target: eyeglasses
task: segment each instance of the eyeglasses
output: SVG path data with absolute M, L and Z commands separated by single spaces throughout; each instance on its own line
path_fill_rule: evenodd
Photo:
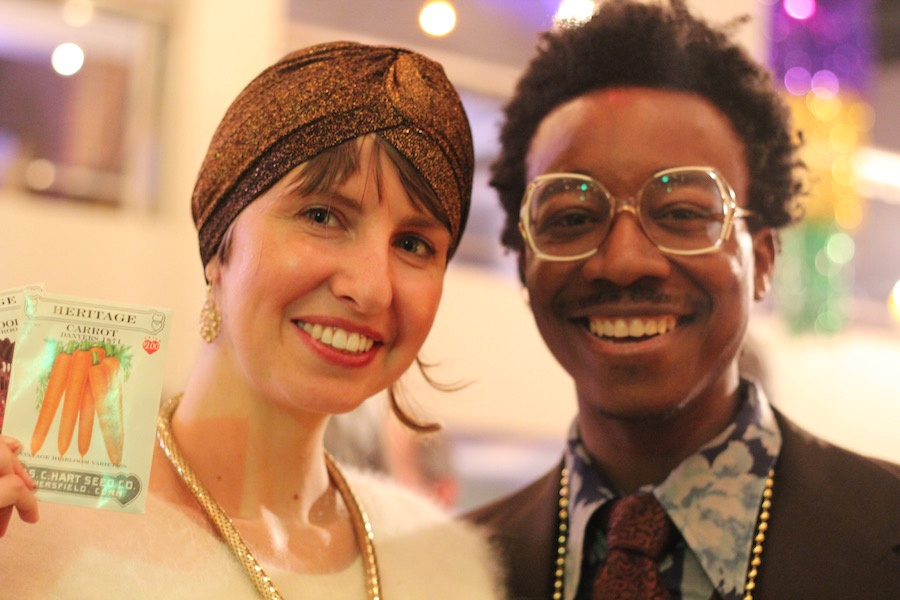
M 634 214 L 648 239 L 662 252 L 675 255 L 698 255 L 717 251 L 730 235 L 734 219 L 752 216 L 753 212 L 737 206 L 734 191 L 721 175 L 711 167 L 688 166 L 662 170 L 652 175 L 632 198 L 615 198 L 597 181 L 589 176 L 573 173 L 558 173 L 539 175 L 526 188 L 518 227 L 537 257 L 549 261 L 572 261 L 584 259 L 596 253 L 610 231 L 616 215 L 622 211 Z

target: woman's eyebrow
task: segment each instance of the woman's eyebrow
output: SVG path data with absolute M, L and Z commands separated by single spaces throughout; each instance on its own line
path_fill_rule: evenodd
M 438 219 L 426 211 L 416 211 L 416 213 L 407 217 L 402 220 L 403 225 L 409 227 L 427 229 L 440 229 L 447 230 L 447 227 Z
M 358 206 L 360 204 L 356 199 L 344 195 L 332 186 L 324 186 L 308 189 L 308 181 L 302 175 L 302 173 L 297 173 L 297 175 L 283 181 L 281 192 L 281 196 L 296 196 L 300 197 L 313 196 L 324 199 L 330 200 L 329 204 L 333 202 L 338 202 L 341 204 L 349 204 Z

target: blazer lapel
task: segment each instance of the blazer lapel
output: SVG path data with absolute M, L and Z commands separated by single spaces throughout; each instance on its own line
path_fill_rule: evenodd
M 492 540 L 503 557 L 503 563 L 508 566 L 506 577 L 511 600 L 545 600 L 551 597 L 555 564 L 559 480 L 561 463 L 542 477 L 523 489 L 469 514 L 466 518 L 488 528 Z

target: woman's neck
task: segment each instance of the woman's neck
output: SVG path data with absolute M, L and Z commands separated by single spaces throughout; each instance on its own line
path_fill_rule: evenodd
M 154 455 L 155 491 L 201 521 L 218 522 L 212 515 L 224 512 L 260 564 L 296 572 L 329 573 L 345 569 L 359 556 L 356 537 L 345 501 L 331 481 L 324 465 L 320 476 L 319 465 L 325 463 L 320 436 L 303 435 L 304 427 L 297 427 L 288 420 L 271 420 L 263 410 L 264 419 L 255 411 L 237 410 L 228 405 L 211 410 L 201 396 L 191 396 L 189 386 L 171 420 L 171 437 L 166 443 L 166 451 L 178 455 L 173 461 L 193 471 L 207 489 L 213 502 L 198 495 L 180 478 L 159 447 Z M 278 442 L 293 431 L 290 444 Z M 258 434 L 270 429 L 275 430 L 272 436 Z M 291 448 L 300 448 L 296 455 Z
M 262 396 L 231 376 L 215 373 L 213 369 L 198 369 L 191 377 L 173 418 L 172 431 L 182 453 L 216 500 L 232 518 L 253 519 L 264 516 L 307 522 L 314 507 L 329 490 L 329 480 L 325 466 L 323 437 L 328 415 L 295 411 Z

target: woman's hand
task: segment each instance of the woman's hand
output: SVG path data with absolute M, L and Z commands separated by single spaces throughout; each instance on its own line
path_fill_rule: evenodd
M 15 507 L 21 520 L 30 523 L 38 522 L 38 503 L 34 492 L 35 484 L 17 457 L 22 448 L 21 443 L 10 437 L 0 435 L 0 538 L 5 534 Z

